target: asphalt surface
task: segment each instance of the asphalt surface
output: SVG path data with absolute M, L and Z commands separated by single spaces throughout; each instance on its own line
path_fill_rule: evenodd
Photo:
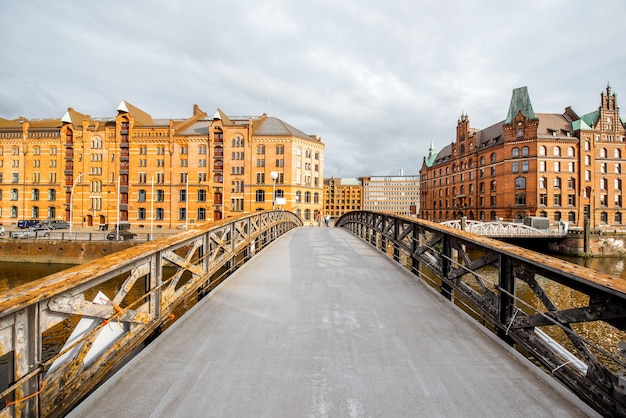
M 402 268 L 366 243 L 340 228 L 296 228 L 261 252 L 187 313 L 76 408 L 70 417 L 463 417 L 572 417 L 593 415 L 592 411 L 548 377 L 533 372 L 533 366 L 478 326 Z

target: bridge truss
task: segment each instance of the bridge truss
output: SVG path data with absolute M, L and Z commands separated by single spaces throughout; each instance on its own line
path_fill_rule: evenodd
M 264 211 L 234 220 L 223 221 L 136 246 L 46 277 L 0 295 L 0 356 L 9 366 L 9 380 L 1 395 L 6 405 L 0 407 L 0 417 L 62 416 L 100 383 L 130 355 L 171 323 L 185 308 L 210 291 L 230 272 L 287 231 L 302 225 L 300 218 L 287 211 Z
M 556 229 L 537 229 L 521 223 L 497 221 L 498 222 L 485 222 L 473 220 L 466 220 L 462 221 L 457 219 L 449 221 L 441 222 L 441 224 L 454 229 L 462 230 L 487 237 L 500 239 L 509 238 L 561 238 L 567 236 L 567 229 L 563 227 Z
M 427 282 L 449 300 L 458 305 L 505 341 L 540 363 L 544 369 L 604 416 L 626 416 L 626 362 L 624 356 L 626 345 L 626 282 L 549 256 L 447 226 L 418 219 L 366 211 L 353 211 L 337 219 L 336 226 L 344 228 L 371 244 Z

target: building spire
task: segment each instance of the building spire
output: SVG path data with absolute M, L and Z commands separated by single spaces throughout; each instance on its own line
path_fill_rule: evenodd
M 531 101 L 529 96 L 527 87 L 525 86 L 513 90 L 512 96 L 508 113 L 505 124 L 510 124 L 516 118 L 518 113 L 520 112 L 530 120 L 537 119 L 536 115 L 533 110 Z

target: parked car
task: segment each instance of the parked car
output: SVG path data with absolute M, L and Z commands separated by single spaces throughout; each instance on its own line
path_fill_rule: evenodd
M 66 221 L 62 220 L 45 220 L 40 223 L 41 228 L 42 227 L 43 227 L 51 229 L 68 229 L 70 224 Z
M 5 227 L 0 226 L 0 236 L 4 236 L 6 232 L 4 228 Z
M 39 237 L 48 237 L 50 233 L 50 229 L 46 228 L 32 228 L 22 231 L 17 231 L 12 233 L 11 236 L 14 239 L 31 239 Z
M 32 228 L 33 227 L 39 226 L 40 222 L 41 221 L 35 220 L 19 220 L 16 226 L 20 229 Z
M 123 231 L 111 231 L 106 235 L 106 239 L 109 240 L 131 240 L 136 239 L 137 235 L 126 230 L 121 230 Z

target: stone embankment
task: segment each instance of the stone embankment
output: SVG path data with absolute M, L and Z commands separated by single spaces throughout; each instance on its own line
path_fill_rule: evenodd
M 619 231 L 594 231 L 589 234 L 587 248 L 585 248 L 585 238 L 584 233 L 571 233 L 565 238 L 553 243 L 549 244 L 548 249 L 553 252 L 558 254 L 588 257 L 626 257 L 626 233 Z
M 58 240 L 47 240 L 43 239 L 31 240 L 4 239 L 0 241 L 0 262 L 5 262 L 9 261 L 16 262 L 57 263 L 68 264 L 81 264 L 133 246 L 141 243 L 136 241 L 80 241 Z

